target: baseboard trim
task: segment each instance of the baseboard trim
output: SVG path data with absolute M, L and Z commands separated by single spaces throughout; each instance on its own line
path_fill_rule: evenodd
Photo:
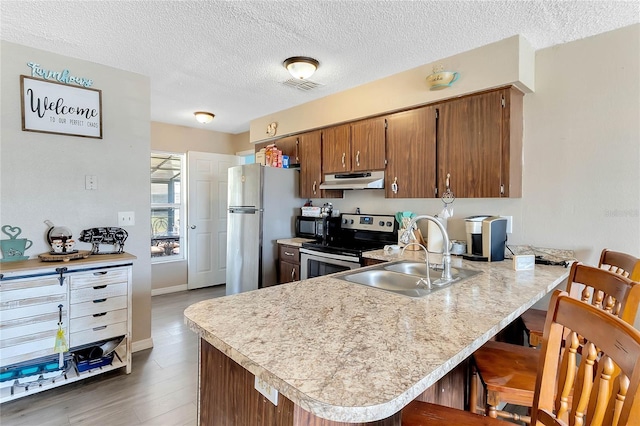
M 132 342 L 132 352 L 136 352 L 144 350 L 153 348 L 153 339 L 151 338 L 141 340 Z
M 188 290 L 187 284 L 183 284 L 181 285 L 167 287 L 156 289 L 152 289 L 151 294 L 152 298 L 154 296 L 165 294 L 173 293 Z

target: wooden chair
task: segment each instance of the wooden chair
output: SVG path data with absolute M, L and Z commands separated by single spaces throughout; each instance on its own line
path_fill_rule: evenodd
M 617 273 L 629 278 L 633 281 L 640 282 L 640 259 L 628 254 L 604 249 L 601 254 L 598 267 Z M 546 311 L 538 309 L 530 309 L 521 315 L 522 322 L 529 339 L 529 345 L 536 348 L 541 342 L 545 318 L 546 316 Z
M 569 296 L 566 292 L 557 290 L 551 300 L 545 325 L 543 341 L 536 380 L 532 411 L 532 423 L 537 425 L 556 426 L 577 424 L 623 426 L 637 425 L 640 418 L 640 396 L 638 390 L 640 381 L 640 332 L 621 319 L 600 308 Z M 509 424 L 499 420 L 425 402 L 413 401 L 402 410 L 402 426 L 467 425 L 503 426 Z M 579 347 L 583 348 L 582 355 L 578 356 Z
M 472 373 L 470 380 L 470 411 L 475 412 L 477 408 L 478 392 L 478 378 L 482 383 L 486 402 L 485 411 L 489 417 L 501 417 L 529 423 L 531 418 L 498 409 L 499 404 L 506 403 L 532 408 L 540 353 L 539 349 L 490 340 L 473 354 Z M 580 263 L 573 263 L 567 281 L 567 292 L 574 297 L 579 297 L 582 301 L 619 317 L 625 322 L 633 324 L 640 305 L 640 284 L 621 275 L 599 268 L 587 266 Z M 574 294 L 577 289 L 579 294 Z

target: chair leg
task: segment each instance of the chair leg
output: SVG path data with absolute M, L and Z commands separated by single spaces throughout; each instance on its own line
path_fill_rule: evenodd
M 477 403 L 478 397 L 478 378 L 477 371 L 472 361 L 470 367 L 470 376 L 469 393 L 470 391 L 469 398 L 469 411 L 472 413 L 477 414 L 478 407 Z
M 497 408 L 500 403 L 500 397 L 499 393 L 491 391 L 487 392 L 486 415 L 492 418 L 498 418 L 498 412 Z

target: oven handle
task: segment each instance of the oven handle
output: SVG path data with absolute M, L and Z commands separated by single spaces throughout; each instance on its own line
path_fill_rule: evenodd
M 315 251 L 311 249 L 300 248 L 300 254 L 307 254 L 311 256 L 322 257 L 320 258 L 335 260 L 340 260 L 352 263 L 359 263 L 360 261 L 359 257 L 354 256 L 350 256 L 338 254 L 328 253 Z

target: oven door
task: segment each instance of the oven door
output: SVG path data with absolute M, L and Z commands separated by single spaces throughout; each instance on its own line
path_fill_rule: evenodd
M 361 267 L 358 257 L 347 256 L 314 251 L 310 249 L 302 248 L 300 250 L 301 257 L 300 260 L 300 279 L 302 280 L 349 270 Z

